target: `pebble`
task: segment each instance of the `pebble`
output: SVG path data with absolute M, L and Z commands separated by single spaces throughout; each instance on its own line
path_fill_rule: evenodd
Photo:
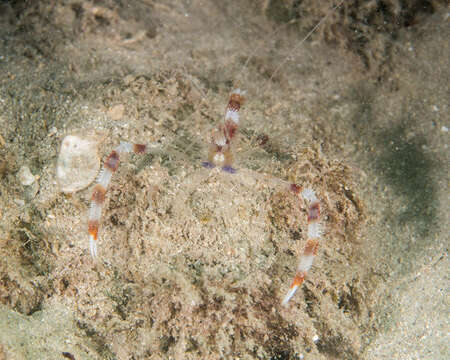
M 119 104 L 110 108 L 107 113 L 109 117 L 113 120 L 119 120 L 123 118 L 125 111 L 125 107 L 123 104 Z
M 14 203 L 15 203 L 19 206 L 23 206 L 25 205 L 25 201 L 22 199 L 16 198 L 15 200 L 14 198 Z
M 72 193 L 80 190 L 86 187 L 94 181 L 98 173 L 100 166 L 100 159 L 97 150 L 97 142 L 91 138 L 85 138 L 75 135 L 67 135 L 62 142 L 60 152 L 58 157 L 56 173 L 58 182 L 61 190 L 65 193 Z
M 33 184 L 35 180 L 35 177 L 31 172 L 28 166 L 24 165 L 19 170 L 17 174 L 18 178 L 20 182 L 23 186 L 29 186 Z

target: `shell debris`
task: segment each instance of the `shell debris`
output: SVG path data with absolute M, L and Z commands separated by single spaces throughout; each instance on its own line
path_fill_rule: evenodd
M 100 159 L 97 150 L 97 142 L 91 138 L 84 138 L 74 135 L 68 135 L 63 139 L 58 159 L 56 172 L 58 183 L 62 191 L 66 193 L 70 193 L 78 191 L 86 187 L 96 179 L 100 166 Z

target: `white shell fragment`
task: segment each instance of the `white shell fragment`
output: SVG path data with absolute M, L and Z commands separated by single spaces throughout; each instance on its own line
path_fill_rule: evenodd
M 31 172 L 29 168 L 30 167 L 23 165 L 19 170 L 17 174 L 18 178 L 20 182 L 23 186 L 29 186 L 33 184 L 35 180 L 35 178 L 33 174 Z
M 97 151 L 97 145 L 94 140 L 73 135 L 68 135 L 63 139 L 57 163 L 57 179 L 62 191 L 66 193 L 70 193 L 75 192 L 84 188 L 94 181 L 98 173 L 100 166 L 100 160 Z

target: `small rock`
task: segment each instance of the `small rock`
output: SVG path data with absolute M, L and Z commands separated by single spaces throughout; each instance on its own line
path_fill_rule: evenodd
M 109 117 L 113 120 L 119 120 L 123 117 L 125 110 L 125 106 L 122 104 L 118 104 L 109 109 L 107 113 Z
M 27 186 L 29 186 L 33 184 L 35 180 L 35 178 L 33 174 L 31 172 L 29 168 L 30 167 L 23 165 L 19 170 L 17 176 L 22 185 Z
M 100 167 L 100 160 L 97 151 L 97 144 L 95 140 L 90 138 L 84 138 L 74 135 L 68 135 L 63 139 L 57 163 L 57 179 L 62 191 L 66 193 L 73 193 L 86 187 L 95 180 Z
M 14 198 L 14 203 L 15 203 L 19 206 L 23 206 L 25 205 L 25 201 L 22 199 L 16 198 L 15 200 Z
M 57 128 L 53 126 L 49 131 L 48 134 L 49 137 L 51 137 L 57 134 L 58 130 Z

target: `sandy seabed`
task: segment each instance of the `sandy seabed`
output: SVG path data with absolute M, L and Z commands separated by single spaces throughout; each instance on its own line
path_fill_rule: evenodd
M 218 359 L 448 359 L 448 300 L 449 168 L 449 10 L 444 1 L 398 10 L 398 26 L 386 26 L 385 32 L 374 30 L 381 9 L 363 8 L 350 1 L 334 11 L 305 43 L 300 40 L 331 9 L 331 2 L 316 8 L 307 1 L 299 8 L 270 1 L 231 2 L 226 6 L 217 1 L 130 1 L 126 5 L 106 0 L 93 3 L 86 1 L 41 2 L 31 5 L 23 1 L 1 4 L 0 85 L 0 359 Z M 120 141 L 153 144 L 151 154 L 124 158 L 110 185 L 102 216 L 98 260 L 91 259 L 87 235 L 87 216 L 93 184 L 72 193 L 62 193 L 55 167 L 63 138 L 74 134 L 93 143 L 92 160 L 73 177 L 86 176 L 88 168 L 100 163 Z M 324 232 L 319 253 L 306 281 L 286 309 L 281 305 L 306 240 L 306 205 L 285 190 L 283 180 L 314 188 L 321 202 Z M 223 116 L 229 93 L 235 85 L 247 90 L 235 152 L 237 174 L 202 168 L 206 156 L 209 135 Z M 386 6 L 384 17 L 397 13 L 394 7 Z M 360 18 L 370 20 L 367 28 Z

